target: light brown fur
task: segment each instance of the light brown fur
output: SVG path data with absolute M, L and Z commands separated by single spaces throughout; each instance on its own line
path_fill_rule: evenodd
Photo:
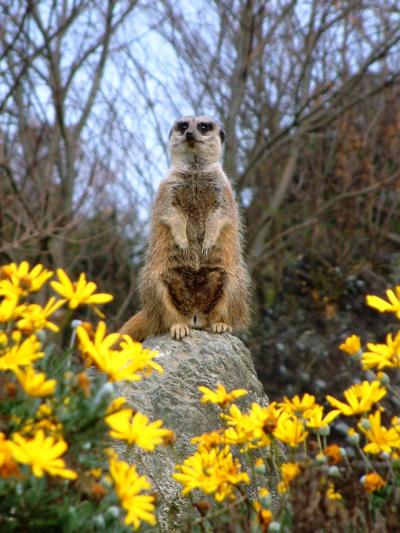
M 185 117 L 176 122 L 171 132 L 169 145 L 172 161 L 170 172 L 161 184 L 153 206 L 151 236 L 140 280 L 140 294 L 143 308 L 123 325 L 120 332 L 128 334 L 140 342 L 147 337 L 170 331 L 172 337 L 180 339 L 189 334 L 190 328 L 208 329 L 217 333 L 244 329 L 250 321 L 249 302 L 249 279 L 242 256 L 241 225 L 237 206 L 230 183 L 223 170 L 220 162 L 223 133 L 217 124 L 208 117 Z M 212 124 L 212 131 L 203 132 L 204 124 Z

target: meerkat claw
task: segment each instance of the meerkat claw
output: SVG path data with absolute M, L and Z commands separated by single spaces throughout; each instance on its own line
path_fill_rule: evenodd
M 202 253 L 205 257 L 206 256 L 210 253 L 212 246 L 213 248 L 213 243 L 209 242 L 204 242 L 202 248 Z
M 170 334 L 173 339 L 175 339 L 180 340 L 189 335 L 189 328 L 186 324 L 182 323 L 176 323 L 171 326 L 170 330 Z
M 214 324 L 213 324 L 211 329 L 212 329 L 213 332 L 218 333 L 226 333 L 224 332 L 232 333 L 232 327 L 228 325 L 223 322 L 218 322 Z
M 180 250 L 183 254 L 186 254 L 189 250 L 189 246 L 188 241 L 182 241 L 178 243 L 178 246 Z

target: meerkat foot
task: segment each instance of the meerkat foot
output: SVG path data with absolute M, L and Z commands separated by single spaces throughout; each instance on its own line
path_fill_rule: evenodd
M 225 332 L 232 333 L 232 327 L 223 322 L 217 322 L 211 326 L 212 331 L 216 333 L 223 333 Z
M 173 339 L 175 339 L 180 340 L 189 335 L 189 328 L 186 324 L 182 323 L 176 323 L 171 326 L 170 330 L 170 334 Z

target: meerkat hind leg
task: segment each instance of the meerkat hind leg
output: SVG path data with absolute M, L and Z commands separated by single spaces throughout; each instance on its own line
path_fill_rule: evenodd
M 226 291 L 225 293 L 212 311 L 209 316 L 209 323 L 210 325 L 208 329 L 215 333 L 226 333 L 224 332 L 232 333 L 233 329 L 229 322 L 229 315 L 227 307 L 227 302 Z

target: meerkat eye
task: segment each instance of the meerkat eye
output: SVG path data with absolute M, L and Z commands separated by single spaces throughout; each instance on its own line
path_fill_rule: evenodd
M 179 133 L 183 134 L 188 127 L 188 122 L 179 122 L 176 127 L 179 132 Z
M 202 122 L 198 124 L 198 130 L 203 134 L 204 134 L 213 129 L 213 125 L 212 123 Z

